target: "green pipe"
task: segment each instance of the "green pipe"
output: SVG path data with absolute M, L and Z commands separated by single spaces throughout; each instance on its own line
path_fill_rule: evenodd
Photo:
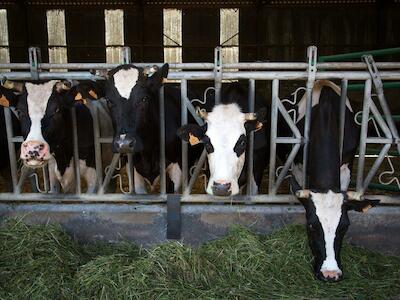
M 394 122 L 400 122 L 400 115 L 392 115 L 392 118 Z M 362 115 L 360 114 L 361 115 L 357 115 L 357 121 L 360 122 L 362 121 Z M 384 119 L 386 119 L 386 116 L 382 115 L 380 116 Z M 369 118 L 373 118 L 375 116 L 371 115 L 370 114 Z
M 368 148 L 366 150 L 366 154 L 369 155 L 379 155 L 380 151 L 381 150 L 376 149 Z M 389 151 L 388 154 L 389 156 L 400 157 L 400 154 L 396 151 Z
M 381 190 L 395 192 L 400 192 L 400 189 L 395 185 L 387 185 L 375 183 L 370 183 L 368 187 L 370 189 Z M 354 187 L 357 184 L 353 181 L 351 181 L 350 186 Z
M 365 51 L 349 53 L 333 55 L 325 56 L 320 56 L 318 60 L 320 62 L 325 62 L 344 61 L 354 59 L 358 59 L 365 55 L 369 54 L 375 56 L 373 57 L 395 54 L 400 53 L 400 48 L 389 48 L 385 49 L 382 49 Z
M 384 82 L 383 84 L 383 88 L 386 89 L 395 89 L 400 88 L 400 82 Z M 363 90 L 364 88 L 364 83 L 360 83 L 356 84 L 349 84 L 348 86 L 348 90 L 353 90 L 351 91 L 358 90 Z

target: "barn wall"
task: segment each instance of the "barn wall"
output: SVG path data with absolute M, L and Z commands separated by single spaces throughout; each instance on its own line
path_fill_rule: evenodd
M 313 44 L 318 46 L 320 55 L 378 48 L 396 47 L 400 38 L 400 2 L 378 1 L 376 4 L 348 5 L 340 4 L 310 6 L 304 5 L 240 5 L 239 10 L 239 27 L 240 61 L 268 60 L 279 61 L 304 61 L 306 46 Z M 0 4 L 0 8 L 7 8 L 9 31 L 10 57 L 11 62 L 27 61 L 27 46 L 32 45 L 42 47 L 43 61 L 48 61 L 46 15 L 48 9 L 61 8 L 65 9 L 65 16 L 68 52 L 68 60 L 72 62 L 105 61 L 104 9 L 124 9 L 124 43 L 132 48 L 132 56 L 135 61 L 163 61 L 163 7 L 159 5 L 132 4 L 106 5 L 60 5 L 48 5 L 46 1 L 11 1 L 10 4 Z M 184 62 L 213 61 L 213 48 L 220 44 L 220 7 L 199 5 L 195 7 L 175 5 L 182 10 L 182 56 Z

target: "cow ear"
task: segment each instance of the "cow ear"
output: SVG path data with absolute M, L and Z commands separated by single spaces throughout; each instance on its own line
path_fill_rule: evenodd
M 266 108 L 262 108 L 258 110 L 256 114 L 257 118 L 254 120 L 250 120 L 246 121 L 245 126 L 246 132 L 257 131 L 263 128 L 263 122 L 265 121 L 267 114 L 267 110 Z
M 160 68 L 159 69 L 156 65 L 148 69 L 147 70 L 152 70 L 149 72 L 147 72 L 147 85 L 149 89 L 155 92 L 157 92 L 161 87 L 167 78 L 168 76 L 169 68 L 169 64 L 167 63 Z M 146 72 L 146 68 L 145 71 Z
M 204 129 L 200 126 L 196 124 L 187 124 L 178 129 L 177 133 L 178 137 L 187 142 L 192 146 L 202 143 L 202 139 L 204 138 L 205 134 L 205 133 Z
M 0 90 L 0 106 L 7 107 L 14 107 L 17 105 L 18 99 L 19 97 L 14 92 L 7 90 L 3 90 L 5 91 Z
M 366 213 L 369 209 L 379 204 L 380 200 L 371 200 L 365 199 L 363 200 L 347 200 L 345 203 L 346 209 L 349 210 L 353 210 Z

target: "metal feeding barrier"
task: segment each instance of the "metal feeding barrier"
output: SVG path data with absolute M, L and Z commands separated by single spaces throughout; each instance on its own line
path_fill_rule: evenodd
M 303 144 L 303 166 L 307 166 L 308 156 L 308 144 L 312 104 L 312 90 L 316 79 L 341 80 L 340 131 L 340 144 L 343 145 L 346 99 L 349 81 L 364 81 L 364 90 L 359 157 L 356 192 L 359 196 L 363 195 L 392 145 L 400 155 L 400 141 L 398 132 L 385 100 L 382 81 L 400 80 L 400 62 L 383 62 L 375 63 L 371 55 L 364 57 L 363 62 L 317 62 L 317 47 L 309 46 L 307 53 L 307 62 L 291 62 L 275 63 L 269 62 L 222 64 L 221 47 L 215 49 L 215 63 L 183 63 L 171 64 L 168 79 L 179 83 L 181 92 L 181 125 L 188 123 L 188 111 L 198 123 L 203 125 L 203 120 L 197 116 L 194 105 L 188 98 L 188 81 L 214 81 L 215 102 L 219 103 L 221 97 L 222 81 L 248 79 L 248 111 L 254 113 L 256 81 L 272 81 L 271 126 L 271 134 L 268 193 L 256 195 L 252 189 L 251 180 L 253 169 L 253 151 L 254 135 L 250 135 L 248 152 L 247 187 L 244 194 L 227 198 L 217 198 L 203 194 L 193 194 L 192 189 L 205 163 L 207 156 L 204 150 L 200 157 L 189 179 L 188 144 L 182 141 L 182 193 L 177 195 L 167 195 L 166 190 L 165 139 L 165 122 L 164 109 L 160 109 L 160 192 L 156 194 L 139 195 L 134 193 L 133 156 L 127 154 L 127 165 L 128 189 L 122 193 L 106 193 L 107 186 L 115 175 L 116 169 L 121 169 L 120 162 L 121 154 L 114 154 L 105 174 L 102 163 L 102 145 L 112 143 L 112 136 L 101 136 L 98 113 L 101 108 L 96 101 L 89 101 L 89 106 L 93 119 L 95 160 L 98 184 L 96 194 L 81 193 L 76 118 L 74 109 L 71 110 L 73 127 L 74 157 L 74 166 L 76 189 L 75 194 L 61 194 L 55 183 L 49 180 L 47 166 L 43 171 L 43 190 L 33 187 L 34 193 L 22 193 L 21 190 L 26 178 L 33 172 L 25 167 L 18 170 L 17 155 L 14 144 L 23 142 L 22 136 L 14 136 L 11 120 L 11 109 L 4 107 L 13 187 L 13 193 L 0 193 L 0 201 L 13 202 L 79 202 L 86 203 L 105 202 L 138 203 L 167 203 L 173 212 L 182 203 L 244 203 L 249 204 L 272 203 L 293 203 L 297 201 L 295 197 L 289 194 L 279 194 L 278 190 L 288 173 L 296 155 Z M 63 64 L 41 63 L 39 48 L 29 48 L 29 63 L 18 63 L 0 64 L 0 69 L 8 69 L 13 71 L 0 73 L 0 79 L 31 81 L 57 79 L 80 80 L 103 80 L 102 77 L 94 75 L 90 70 L 97 69 L 112 69 L 119 64 L 93 63 L 69 63 Z M 295 122 L 283 106 L 279 94 L 280 81 L 306 81 L 306 101 L 305 127 L 303 136 Z M 276 177 L 276 144 L 292 144 L 292 150 L 278 175 Z M 383 145 L 374 163 L 365 177 L 365 157 L 367 144 Z M 278 115 L 284 119 L 293 132 L 293 137 L 281 137 L 277 135 Z M 368 137 L 368 123 L 371 113 L 384 135 L 383 137 Z M 383 203 L 400 204 L 400 196 L 376 195 Z M 372 84 L 376 90 L 383 115 L 379 111 L 371 96 Z M 122 63 L 130 63 L 130 49 L 125 47 Z M 159 107 L 164 108 L 164 89 L 160 88 Z M 139 63 L 135 66 L 148 67 L 148 63 Z M 58 69 L 68 69 L 68 72 L 54 72 Z M 159 62 L 150 65 L 161 65 Z

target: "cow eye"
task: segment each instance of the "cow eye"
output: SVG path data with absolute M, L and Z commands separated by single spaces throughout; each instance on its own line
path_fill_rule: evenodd
M 144 103 L 146 103 L 148 101 L 148 97 L 146 96 L 147 97 L 143 97 L 141 101 Z

